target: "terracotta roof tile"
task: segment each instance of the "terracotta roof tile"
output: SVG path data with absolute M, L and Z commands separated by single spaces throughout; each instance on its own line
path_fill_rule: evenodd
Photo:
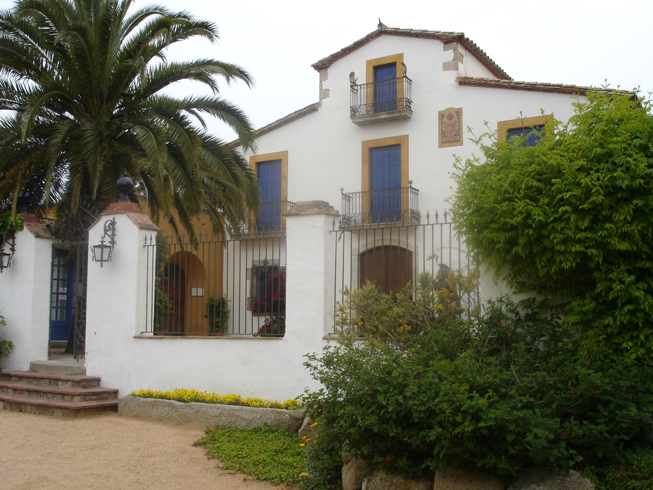
M 501 79 L 511 80 L 511 77 L 501 68 L 481 49 L 475 43 L 460 32 L 450 32 L 408 29 L 392 28 L 380 24 L 378 29 L 337 52 L 313 64 L 312 67 L 318 71 L 322 69 L 327 68 L 336 61 L 361 47 L 382 35 L 388 35 L 440 40 L 446 44 L 456 42 L 460 44 L 471 54 L 475 57 L 496 76 Z
M 533 82 L 506 80 L 497 80 L 485 78 L 469 77 L 458 77 L 456 80 L 459 85 L 516 90 L 556 93 L 576 95 L 584 95 L 589 92 L 615 93 L 615 90 L 611 89 L 561 84 Z

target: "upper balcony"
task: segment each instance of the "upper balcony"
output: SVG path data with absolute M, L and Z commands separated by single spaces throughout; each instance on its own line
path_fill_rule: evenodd
M 350 115 L 352 122 L 358 125 L 363 125 L 383 121 L 412 118 L 412 80 L 407 77 L 401 77 L 377 82 L 367 83 L 362 85 L 354 84 L 350 86 Z
M 285 218 L 286 212 L 294 206 L 295 202 L 285 201 L 272 202 L 262 203 L 257 213 L 245 223 L 241 224 L 238 229 L 230 229 L 230 235 L 237 238 L 263 236 L 267 237 L 274 236 L 285 236 Z
M 342 192 L 342 200 L 341 215 L 339 223 L 341 229 L 346 229 L 366 227 L 375 227 L 419 224 L 421 218 L 419 210 L 419 191 L 411 185 L 408 187 L 349 193 Z

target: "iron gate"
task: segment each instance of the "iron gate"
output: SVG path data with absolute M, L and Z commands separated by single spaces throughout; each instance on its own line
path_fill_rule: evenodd
M 65 353 L 72 354 L 75 359 L 85 358 L 86 310 L 88 242 L 61 242 L 53 244 L 51 266 L 50 311 L 50 341 L 67 341 Z

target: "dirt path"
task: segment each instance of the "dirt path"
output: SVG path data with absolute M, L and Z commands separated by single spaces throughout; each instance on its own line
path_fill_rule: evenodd
M 216 468 L 217 460 L 207 460 L 202 449 L 191 445 L 203 435 L 200 430 L 123 417 L 113 414 L 90 418 L 67 420 L 0 410 L 0 487 L 8 490 L 129 489 L 206 489 L 229 490 L 245 489 L 258 490 L 284 490 L 288 488 L 254 481 L 241 474 L 233 474 Z

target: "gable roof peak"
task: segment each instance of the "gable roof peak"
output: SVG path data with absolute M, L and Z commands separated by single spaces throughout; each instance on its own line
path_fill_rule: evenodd
M 462 32 L 455 32 L 407 29 L 388 27 L 379 19 L 377 29 L 360 39 L 340 50 L 320 60 L 311 66 L 317 71 L 327 68 L 335 62 L 372 41 L 382 35 L 387 35 L 439 40 L 445 44 L 456 42 L 462 45 L 470 54 L 476 58 L 499 79 L 506 80 L 512 80 L 512 78 L 500 67 L 480 48 Z

